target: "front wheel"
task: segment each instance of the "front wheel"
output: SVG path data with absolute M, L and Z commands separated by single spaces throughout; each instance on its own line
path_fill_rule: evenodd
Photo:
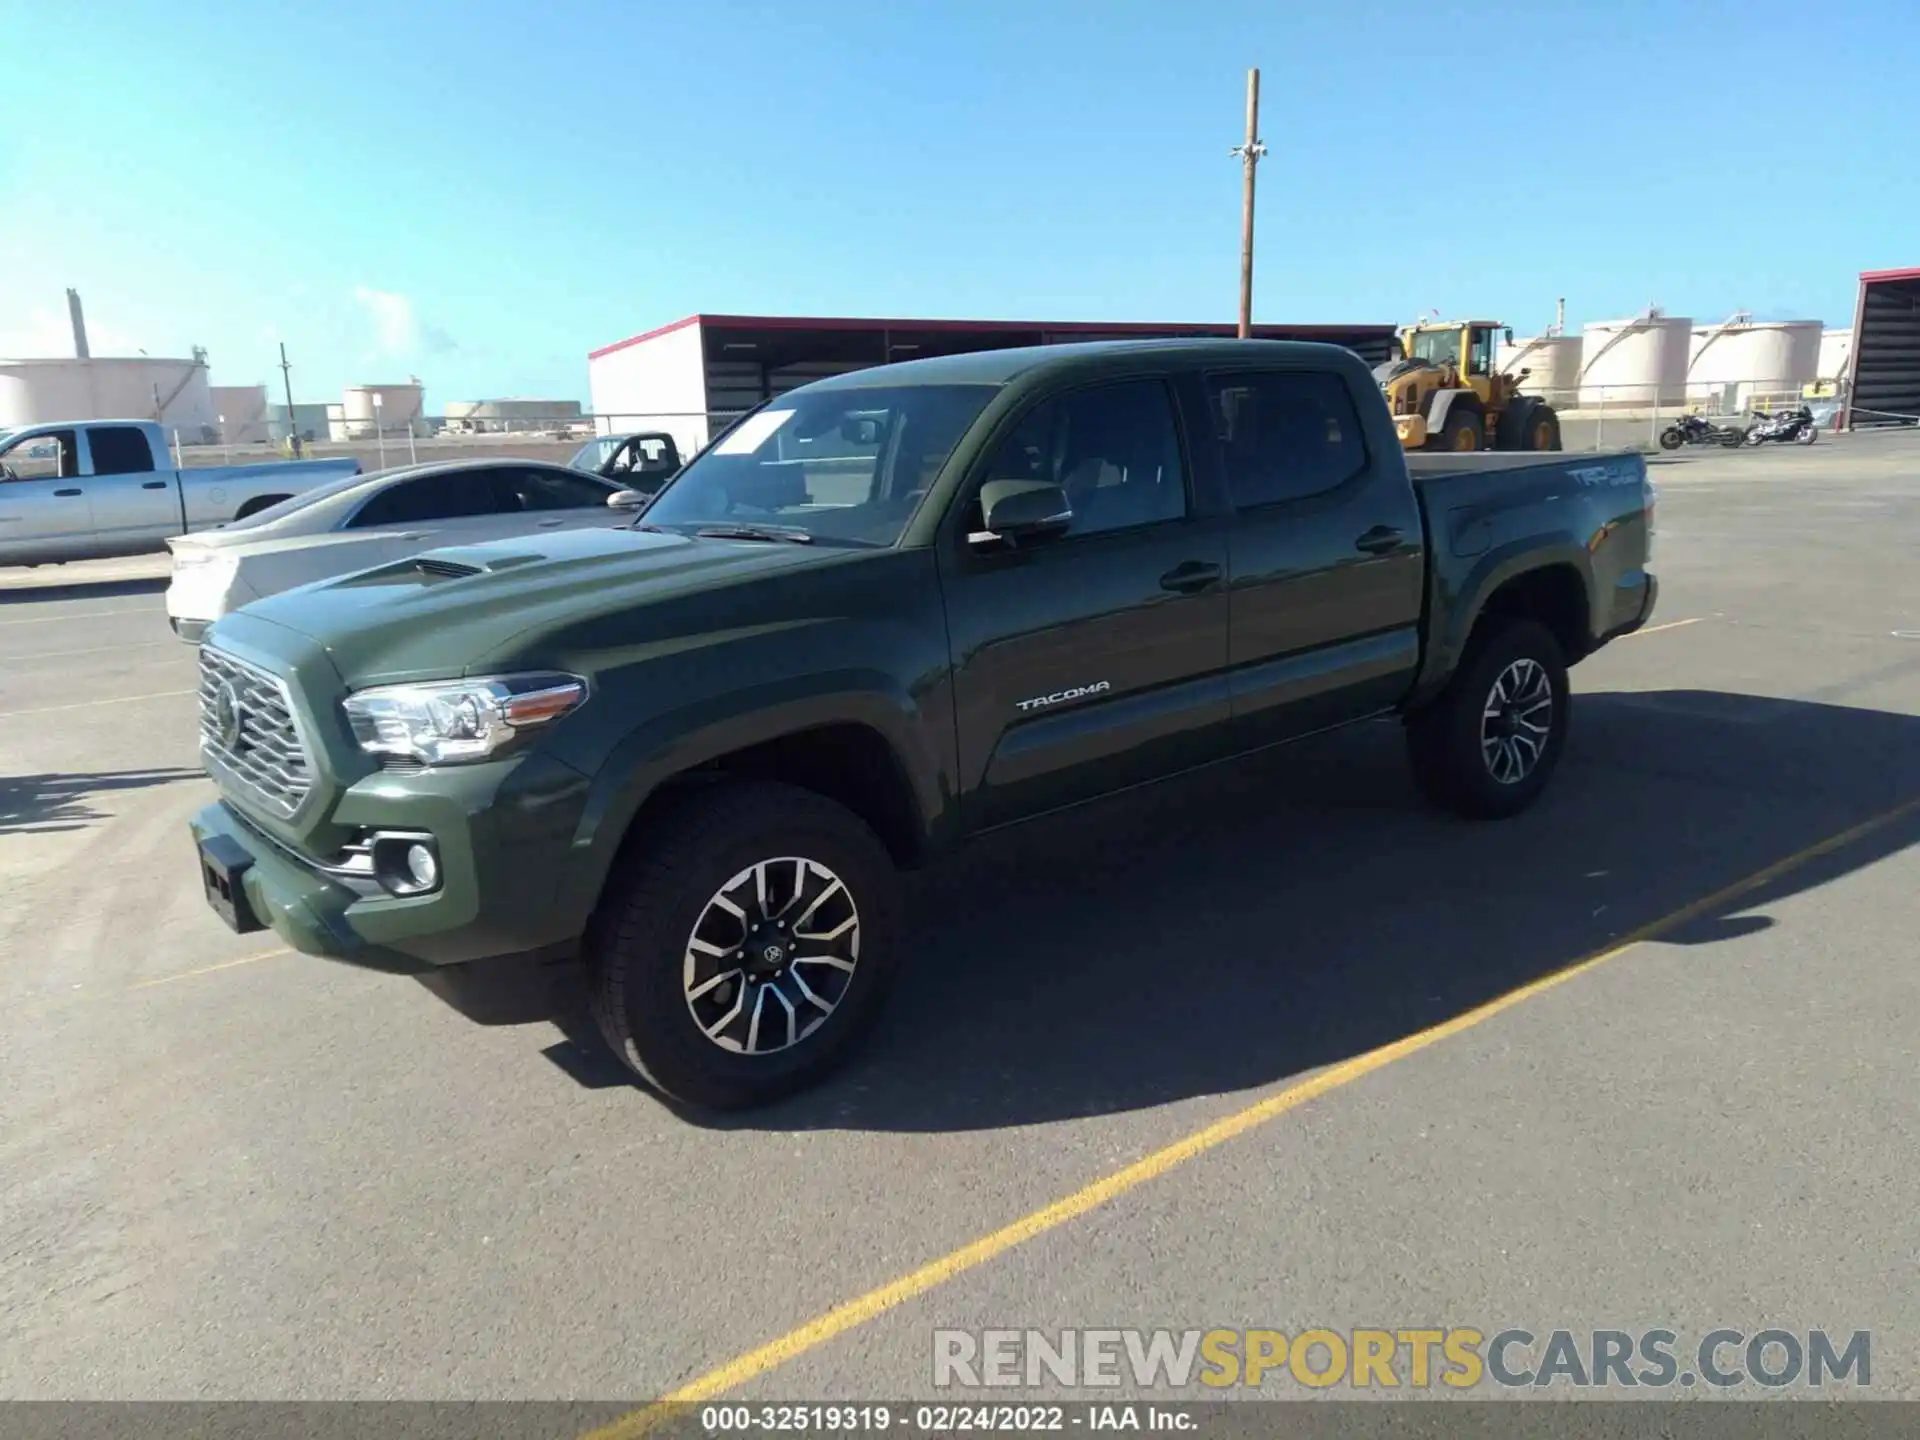
M 1679 427 L 1675 426 L 1663 430 L 1659 437 L 1659 442 L 1662 448 L 1670 451 L 1679 449 L 1684 445 L 1686 437 Z
M 764 1104 L 806 1088 L 845 1061 L 875 1025 L 899 958 L 901 927 L 898 875 L 885 849 L 859 817 L 818 794 L 784 784 L 721 784 L 680 804 L 611 880 L 588 938 L 594 1017 L 606 1042 L 634 1072 L 673 1100 L 706 1109 L 733 1110 Z
M 1485 447 L 1485 433 L 1481 415 L 1475 410 L 1456 408 L 1449 413 L 1440 437 L 1439 449 L 1457 452 L 1475 452 Z
M 1528 808 L 1544 790 L 1564 747 L 1570 716 L 1570 691 L 1564 654 L 1552 632 L 1534 620 L 1508 620 L 1472 642 L 1451 683 L 1437 699 L 1407 719 L 1407 740 L 1416 782 L 1429 801 L 1471 819 L 1502 819 Z

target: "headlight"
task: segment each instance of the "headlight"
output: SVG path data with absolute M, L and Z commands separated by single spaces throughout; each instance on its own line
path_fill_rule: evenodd
M 586 700 L 589 686 L 583 678 L 563 673 L 539 673 L 476 678 L 469 680 L 373 687 L 348 696 L 342 704 L 357 742 L 365 753 L 414 759 L 429 765 L 476 761 L 491 757 L 527 731 L 567 714 Z

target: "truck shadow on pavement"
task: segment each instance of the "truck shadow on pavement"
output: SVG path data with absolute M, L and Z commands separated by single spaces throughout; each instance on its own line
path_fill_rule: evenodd
M 0 777 L 0 834 L 44 834 L 83 828 L 105 817 L 90 801 L 96 796 L 112 791 L 142 788 L 204 778 L 204 772 L 196 769 L 163 768 L 120 772 L 41 774 L 18 777 Z
M 1517 820 L 1476 826 L 1429 811 L 1415 798 L 1395 724 L 1365 725 L 985 839 L 917 887 L 910 956 L 878 1035 L 860 1059 L 820 1088 L 771 1108 L 735 1116 L 684 1116 L 709 1128 L 782 1131 L 820 1128 L 923 1132 L 995 1128 L 1104 1114 L 1272 1085 L 1417 1033 L 1559 969 L 1920 793 L 1920 717 L 1698 690 L 1579 694 L 1568 751 L 1545 799 Z M 1773 927 L 1767 908 L 1920 840 L 1919 807 L 1896 822 L 1717 904 L 1650 943 L 1701 946 Z M 575 1076 L 584 1084 L 606 1083 L 617 1062 L 610 1055 Z
M 72 581 L 42 585 L 24 585 L 0 587 L 0 605 L 39 603 L 81 599 L 92 600 L 163 593 L 169 588 L 170 576 L 92 581 Z

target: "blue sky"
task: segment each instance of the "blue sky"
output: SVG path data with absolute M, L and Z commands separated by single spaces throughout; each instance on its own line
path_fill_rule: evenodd
M 1240 140 L 1247 66 L 1263 69 L 1255 312 L 1259 320 L 1403 322 L 1430 308 L 1542 327 L 1564 294 L 1570 323 L 1626 315 L 1649 303 L 1712 320 L 1735 310 L 1850 324 L 1857 271 L 1920 262 L 1920 192 L 1911 161 L 1920 122 L 1920 7 L 1906 0 L 1825 4 L 1552 1 L 1472 7 L 1473 24 L 1401 5 L 1280 0 L 817 0 L 808 4 L 707 0 L 229 3 L 207 0 L 0 0 L 7 63 L 0 101 L 0 353 L 67 353 L 63 288 L 82 290 L 96 352 L 209 350 L 216 385 L 274 380 L 279 340 L 294 358 L 297 400 L 337 399 L 342 384 L 423 378 L 429 403 L 512 394 L 585 399 L 587 350 L 694 311 L 1051 319 L 1232 320 L 1237 302 Z

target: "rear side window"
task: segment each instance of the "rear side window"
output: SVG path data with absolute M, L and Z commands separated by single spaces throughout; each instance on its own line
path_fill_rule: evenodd
M 1211 376 L 1208 380 L 1209 399 L 1231 497 L 1238 510 L 1307 498 L 1332 490 L 1366 470 L 1367 457 L 1357 412 L 1343 378 L 1328 372 L 1292 371 Z
M 93 469 L 96 475 L 110 475 L 148 473 L 154 469 L 148 439 L 139 429 L 127 426 L 101 426 L 87 429 Z
M 497 489 L 494 469 L 480 469 L 443 472 L 401 482 L 369 500 L 348 524 L 349 529 L 385 527 L 504 513 L 503 496 Z
M 497 482 L 506 492 L 505 506 L 507 510 L 524 512 L 604 508 L 615 487 L 589 478 L 583 474 L 527 468 L 502 470 Z

